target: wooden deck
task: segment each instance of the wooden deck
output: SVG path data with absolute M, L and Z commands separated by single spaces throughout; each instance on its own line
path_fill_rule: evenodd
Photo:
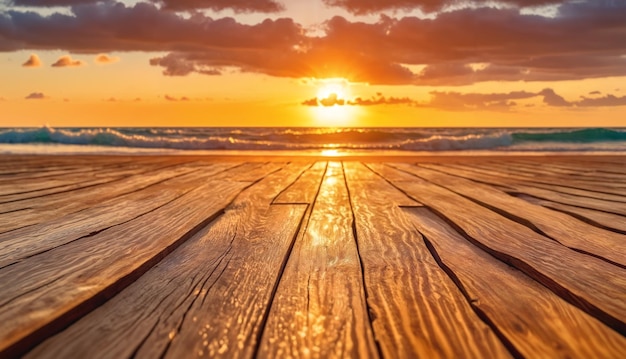
M 249 158 L 81 156 L 2 156 L 0 163 L 0 357 L 79 358 L 291 357 L 320 358 L 348 357 L 425 358 L 626 358 L 626 158 L 593 156 L 571 157 L 542 157 L 414 158 L 404 162 Z

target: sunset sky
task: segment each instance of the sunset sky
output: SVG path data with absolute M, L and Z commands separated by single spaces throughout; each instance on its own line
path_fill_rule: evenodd
M 0 0 L 0 126 L 402 126 L 486 126 L 509 127 L 555 126 L 626 126 L 626 1 L 622 0 L 270 0 L 150 0 L 128 1 L 61 0 Z

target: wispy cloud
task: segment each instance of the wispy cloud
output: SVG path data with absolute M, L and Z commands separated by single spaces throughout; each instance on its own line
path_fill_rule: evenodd
M 189 101 L 189 98 L 184 96 L 179 98 L 172 96 L 166 94 L 164 97 L 167 101 L 177 102 L 178 101 Z
M 39 92 L 33 92 L 31 93 L 24 98 L 27 99 L 31 99 L 35 100 L 39 99 L 43 99 L 47 98 L 43 93 Z

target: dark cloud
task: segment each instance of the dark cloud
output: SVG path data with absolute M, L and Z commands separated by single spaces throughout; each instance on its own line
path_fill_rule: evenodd
M 26 96 L 25 99 L 45 99 L 46 97 L 43 93 L 39 92 L 33 92 Z
M 416 105 L 417 102 L 407 97 L 386 97 L 379 93 L 377 95 L 367 99 L 363 99 L 358 97 L 353 100 L 349 101 L 349 104 L 357 106 L 365 106 L 388 105 Z
M 83 66 L 84 62 L 80 60 L 76 60 L 72 59 L 70 55 L 64 55 L 66 56 L 61 56 L 58 60 L 51 65 L 53 67 L 76 67 Z
M 369 14 L 387 10 L 405 10 L 420 9 L 430 13 L 445 8 L 446 6 L 463 4 L 486 5 L 493 4 L 494 2 L 521 7 L 530 7 L 553 4 L 565 3 L 567 0 L 467 0 L 464 1 L 460 0 L 323 0 L 324 3 L 330 6 L 340 7 L 356 14 Z
M 339 105 L 362 106 L 391 105 L 403 105 L 428 107 L 452 111 L 483 110 L 496 111 L 508 111 L 521 106 L 514 100 L 524 100 L 542 96 L 544 104 L 553 107 L 599 107 L 626 106 L 626 96 L 620 97 L 609 95 L 599 98 L 588 98 L 584 97 L 580 100 L 571 102 L 566 100 L 552 89 L 547 88 L 539 92 L 515 91 L 504 93 L 463 93 L 451 91 L 447 92 L 436 91 L 430 92 L 430 100 L 421 102 L 407 97 L 385 97 L 380 92 L 368 99 L 356 98 L 352 100 L 338 99 L 336 94 L 332 94 L 323 99 L 313 98 L 304 101 L 300 104 L 307 106 L 332 106 Z M 526 104 L 523 106 L 528 107 L 533 106 Z
M 15 50 L 26 48 L 61 49 L 77 52 L 146 51 L 205 51 L 219 49 L 238 51 L 246 50 L 271 49 L 280 51 L 295 45 L 303 38 L 302 29 L 290 19 L 267 20 L 255 25 L 244 25 L 231 18 L 224 18 L 216 20 L 196 12 L 188 18 L 173 12 L 163 11 L 154 5 L 146 3 L 138 3 L 133 6 L 127 6 L 121 3 L 99 3 L 86 5 L 78 5 L 71 8 L 72 16 L 58 13 L 46 16 L 33 12 L 22 12 L 10 10 L 0 17 L 0 49 Z
M 24 67 L 32 68 L 41 67 L 42 65 L 42 63 L 39 57 L 35 54 L 31 54 L 28 60 L 21 65 Z
M 284 9 L 283 5 L 272 0 L 149 0 L 154 3 L 158 3 L 165 9 L 179 11 L 183 10 L 202 9 L 209 9 L 217 11 L 231 9 L 237 12 L 256 12 L 271 13 L 280 11 Z M 23 6 L 39 7 L 70 6 L 84 4 L 94 4 L 103 0 L 10 0 L 14 5 Z M 111 0 L 104 0 L 110 2 L 114 2 Z
M 225 68 L 284 77 L 346 78 L 352 81 L 376 84 L 463 85 L 486 81 L 544 81 L 569 80 L 615 76 L 626 76 L 626 61 L 623 44 L 626 37 L 626 2 L 594 1 L 563 2 L 554 18 L 525 14 L 514 8 L 465 8 L 438 14 L 433 20 L 410 17 L 395 19 L 383 15 L 377 23 L 351 22 L 341 17 L 332 18 L 324 24 L 325 35 L 307 36 L 303 28 L 291 19 L 266 20 L 256 25 L 241 24 L 231 18 L 213 19 L 197 12 L 185 17 L 175 12 L 162 10 L 153 4 L 139 3 L 133 6 L 110 2 L 72 6 L 72 15 L 58 14 L 46 16 L 34 12 L 9 10 L 0 15 L 0 50 L 8 51 L 24 49 L 61 49 L 74 52 L 103 53 L 115 51 L 151 51 L 168 53 L 149 61 L 154 66 L 163 67 L 166 75 L 183 76 L 195 73 L 216 75 Z M 548 2 L 512 0 L 508 4 L 524 6 Z M 360 3 L 402 3 L 399 1 L 373 1 Z
M 582 107 L 605 107 L 622 106 L 626 106 L 626 96 L 619 97 L 609 94 L 599 98 L 588 98 L 584 97 L 580 100 L 573 103 L 575 106 Z
M 203 65 L 201 62 L 197 63 L 195 62 L 187 56 L 182 54 L 171 53 L 165 56 L 150 59 L 150 65 L 164 67 L 163 74 L 167 76 L 185 76 L 191 73 L 198 73 L 208 75 L 220 75 L 221 71 L 220 70 Z
M 17 6 L 42 7 L 68 6 L 82 4 L 86 4 L 95 3 L 101 0 L 9 0 L 9 4 L 10 3 Z
M 324 107 L 349 105 L 350 106 L 365 106 L 388 105 L 416 105 L 417 102 L 407 97 L 385 97 L 380 92 L 370 98 L 365 99 L 358 97 L 352 100 L 340 99 L 337 94 L 333 93 L 322 99 L 316 97 L 304 101 L 300 104 L 307 106 L 324 106 Z
M 599 91 L 593 91 L 589 92 L 589 95 L 601 95 L 601 92 Z
M 345 99 L 340 98 L 339 99 L 337 94 L 333 93 L 324 98 L 318 99 L 319 104 L 323 106 L 328 107 L 337 105 L 341 106 L 345 104 Z
M 543 102 L 548 105 L 550 106 L 561 107 L 567 107 L 572 106 L 572 103 L 567 101 L 561 96 L 555 93 L 553 89 L 548 88 L 543 90 L 539 93 L 539 94 L 543 96 Z
M 210 9 L 216 11 L 227 9 L 231 9 L 237 12 L 253 12 L 272 13 L 284 10 L 284 6 L 281 4 L 272 0 L 150 0 L 156 3 L 162 4 L 165 9 L 180 11 L 182 10 L 199 9 Z
M 444 92 L 434 91 L 430 93 L 432 97 L 429 103 L 425 104 L 427 106 L 450 110 L 508 110 L 518 104 L 513 100 L 528 99 L 538 96 L 538 94 L 524 91 L 517 91 L 506 93 L 492 93 L 488 94 L 474 93 Z

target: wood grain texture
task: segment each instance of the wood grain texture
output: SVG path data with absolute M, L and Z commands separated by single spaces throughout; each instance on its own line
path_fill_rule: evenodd
M 598 256 L 626 267 L 626 243 L 624 235 L 608 231 L 595 227 L 563 213 L 537 206 L 488 186 L 479 183 L 427 169 L 406 164 L 394 164 L 394 167 L 416 175 L 430 182 L 439 184 L 447 189 L 483 204 L 522 223 L 532 226 L 565 246 Z
M 354 162 L 345 164 L 348 187 L 356 222 L 356 230 L 368 296 L 367 301 L 373 321 L 374 334 L 384 357 L 403 358 L 485 358 L 505 358 L 511 356 L 492 331 L 472 310 L 468 302 L 454 283 L 438 265 L 423 241 L 422 237 L 404 216 L 397 204 L 389 199 L 407 197 L 377 175 L 369 177 L 370 170 Z
M 555 187 L 524 181 L 520 181 L 514 178 L 504 178 L 500 176 L 491 174 L 464 170 L 459 170 L 457 166 L 446 165 L 438 166 L 433 166 L 429 164 L 420 164 L 420 167 L 424 167 L 441 171 L 459 176 L 493 185 L 500 185 L 509 188 L 504 190 L 510 192 L 522 193 L 548 200 L 561 203 L 585 208 L 589 208 L 622 215 L 626 215 L 626 203 L 622 202 L 610 201 L 597 198 L 602 196 L 594 198 L 592 193 L 585 197 L 561 192 L 549 189 L 543 187 Z
M 202 170 L 171 178 L 163 177 L 165 180 L 117 197 L 102 202 L 95 206 L 38 224 L 21 228 L 13 231 L 0 234 L 0 241 L 4 249 L 0 254 L 0 268 L 13 264 L 20 260 L 74 241 L 86 236 L 90 236 L 140 217 L 161 207 L 190 191 L 211 176 L 217 168 L 209 167 L 206 171 Z M 93 198 L 94 203 L 98 198 Z
M 344 171 L 346 178 L 353 182 L 359 182 L 359 191 L 366 192 L 371 197 L 375 196 L 391 205 L 395 206 L 414 207 L 423 205 L 409 197 L 388 183 L 386 181 L 383 177 L 372 171 L 362 163 L 354 162 L 344 162 Z M 350 193 L 355 193 L 351 189 Z
M 450 156 L 394 157 L 394 161 L 419 163 L 415 165 L 390 165 L 390 158 L 353 157 L 364 162 L 311 162 L 310 157 L 176 156 L 27 156 L 0 156 L 0 191 L 15 198 L 0 204 L 0 356 L 117 358 L 256 357 L 482 357 L 624 357 L 626 330 L 626 271 L 622 263 L 625 234 L 624 218 L 626 163 L 620 156 Z
M 412 182 L 393 182 L 396 186 L 444 216 L 470 237 L 478 245 L 493 255 L 523 271 L 555 292 L 621 333 L 626 333 L 626 271 L 599 259 L 573 251 L 529 229 L 442 187 L 420 179 L 416 177 Z
M 596 192 L 600 192 L 611 193 L 621 195 L 626 188 L 626 184 L 618 183 L 606 180 L 596 180 L 574 179 L 563 176 L 549 176 L 532 173 L 527 173 L 521 170 L 506 165 L 492 164 L 472 164 L 471 167 L 477 170 L 481 170 L 493 175 L 496 175 L 508 178 L 520 179 L 536 183 L 540 183 L 548 185 L 565 183 L 569 186 L 580 189 Z
M 516 196 L 531 203 L 536 204 L 571 215 L 593 225 L 595 225 L 605 229 L 618 231 L 623 234 L 626 234 L 626 217 L 610 213 L 584 208 L 573 206 L 545 200 L 521 194 Z
M 187 179 L 189 183 L 198 180 L 192 173 L 196 172 L 208 178 L 232 168 L 236 171 L 237 163 L 216 163 L 216 164 L 200 166 L 187 164 L 183 165 L 166 166 L 153 170 L 148 170 L 137 175 L 128 177 L 94 186 L 80 188 L 66 193 L 59 193 L 2 204 L 2 210 L 0 214 L 0 233 L 56 219 L 65 215 L 98 206 L 103 202 L 124 196 L 150 187 L 174 178 Z
M 448 269 L 464 291 L 474 307 L 488 319 L 515 349 L 517 353 L 529 358 L 617 358 L 626 356 L 626 339 L 586 313 L 566 302 L 552 292 L 521 272 L 510 267 L 470 243 L 441 219 L 425 208 L 408 208 L 403 210 L 420 232 L 424 234 L 444 267 Z
M 288 249 L 300 223 L 305 206 L 268 206 L 272 199 L 307 167 L 307 163 L 290 166 L 265 178 L 242 192 L 226 209 L 224 215 L 199 232 L 135 282 L 109 301 L 64 331 L 51 338 L 29 353 L 28 357 L 50 357 L 67 356 L 114 358 L 134 356 L 150 358 L 168 356 L 178 357 L 199 356 L 223 357 L 248 356 L 254 351 L 254 343 L 263 322 L 263 312 L 268 310 L 270 297 Z
M 160 208 L 130 222 L 34 256 L 0 270 L 0 280 L 4 289 L 0 294 L 0 322 L 6 323 L 0 329 L 0 351 L 19 352 L 30 346 L 42 337 L 61 328 L 78 317 L 88 312 L 129 284 L 197 230 L 199 226 L 215 217 L 246 186 L 245 182 L 209 181 Z
M 617 202 L 625 202 L 624 195 L 614 193 L 584 189 L 579 188 L 565 179 L 558 179 L 550 180 L 545 177 L 539 176 L 528 178 L 524 176 L 504 175 L 501 173 L 469 165 L 449 164 L 442 165 L 420 164 L 420 166 L 461 176 L 465 178 L 491 182 L 512 187 L 516 185 L 534 187 L 577 196 Z
M 322 179 L 326 170 L 327 163 L 319 161 L 315 163 L 312 167 L 303 173 L 297 180 L 278 195 L 274 201 L 275 204 L 283 204 L 298 203 L 311 204 L 313 203 Z
M 259 357 L 310 357 L 317 358 L 340 357 L 377 357 L 377 351 L 368 317 L 358 253 L 352 230 L 352 215 L 341 163 L 330 162 L 303 236 L 297 239 L 279 285 L 273 302 L 259 349 Z

